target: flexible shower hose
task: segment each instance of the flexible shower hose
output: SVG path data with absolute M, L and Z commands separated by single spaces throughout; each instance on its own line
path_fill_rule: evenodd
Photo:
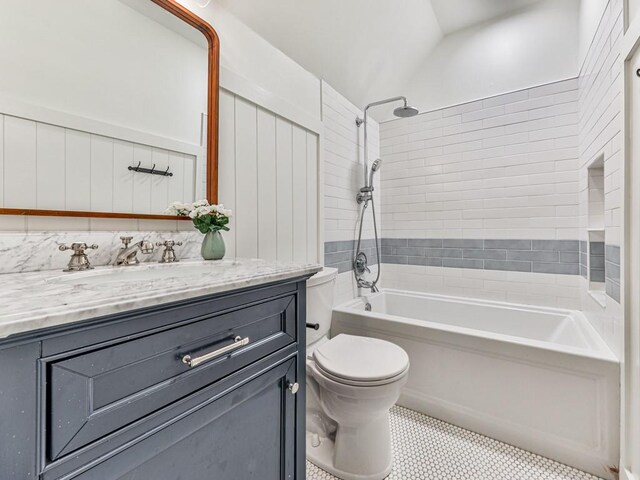
M 364 288 L 370 288 L 372 292 L 378 291 L 376 286 L 379 280 L 381 272 L 381 268 L 379 244 L 375 211 L 375 204 L 372 193 L 370 198 L 365 200 L 361 214 L 358 238 L 354 259 L 354 273 L 358 286 Z M 371 202 L 373 220 L 374 230 L 375 244 L 377 263 L 378 266 L 376 278 L 373 282 L 368 281 L 358 277 L 355 267 L 355 261 L 360 251 L 361 239 L 365 213 L 369 202 Z

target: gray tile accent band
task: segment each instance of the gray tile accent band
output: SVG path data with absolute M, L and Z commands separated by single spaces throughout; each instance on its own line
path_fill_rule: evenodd
M 508 271 L 578 275 L 588 278 L 588 249 L 586 241 L 570 240 L 484 239 L 410 239 L 382 238 L 381 243 L 381 263 Z M 591 259 L 592 276 L 594 271 L 601 271 L 599 266 L 604 259 L 605 288 L 608 295 L 619 302 L 620 298 L 620 250 L 618 246 L 592 244 Z M 352 270 L 352 263 L 355 252 L 356 240 L 325 242 L 325 265 L 337 268 L 340 273 Z M 376 263 L 374 239 L 362 240 L 362 248 L 372 265 Z M 604 257 L 598 254 L 604 250 Z
M 478 239 L 396 239 L 382 238 L 382 263 L 436 266 L 477 269 L 579 275 L 581 270 L 580 265 L 581 252 L 580 242 L 576 240 Z
M 355 239 L 346 241 L 339 241 L 325 242 L 325 257 L 324 265 L 330 267 L 337 268 L 340 274 L 341 273 L 353 270 L 353 261 L 355 253 L 356 243 Z M 361 248 L 367 256 L 370 266 L 376 264 L 375 239 L 363 239 L 361 243 Z M 383 261 L 382 257 L 383 252 L 381 247 L 381 260 Z
M 605 271 L 605 290 L 607 295 L 619 303 L 621 296 L 621 283 L 620 279 L 621 275 L 620 262 L 620 247 L 612 245 L 605 245 L 604 251 Z

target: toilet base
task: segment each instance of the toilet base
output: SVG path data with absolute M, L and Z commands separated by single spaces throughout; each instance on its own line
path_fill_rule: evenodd
M 323 437 L 313 433 L 307 432 L 306 437 L 306 456 L 309 461 L 330 474 L 343 480 L 383 480 L 391 473 L 393 465 L 391 454 L 390 433 L 388 415 L 384 415 L 365 427 L 362 433 L 362 426 L 357 433 L 348 428 L 336 431 L 335 441 L 329 437 Z

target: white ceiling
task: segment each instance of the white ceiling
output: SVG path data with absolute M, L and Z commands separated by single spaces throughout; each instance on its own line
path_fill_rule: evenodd
M 374 100 L 403 94 L 406 87 L 443 36 L 527 6 L 540 0 L 268 0 L 213 0 L 236 16 L 265 39 L 319 78 L 324 79 L 350 100 L 360 107 Z
M 472 26 L 510 13 L 537 2 L 540 0 L 431 0 L 432 7 L 437 18 L 444 35 L 447 35 Z

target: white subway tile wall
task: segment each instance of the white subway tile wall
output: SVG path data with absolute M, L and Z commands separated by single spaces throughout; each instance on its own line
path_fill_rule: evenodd
M 601 157 L 604 162 L 604 237 L 606 309 L 588 293 L 588 282 L 582 278 L 582 309 L 592 324 L 616 354 L 623 353 L 623 309 L 621 303 L 621 267 L 624 263 L 620 248 L 623 235 L 622 199 L 622 187 L 624 180 L 622 141 L 623 118 L 622 103 L 623 77 L 621 67 L 620 49 L 623 30 L 623 0 L 611 0 L 606 7 L 579 76 L 579 135 L 580 155 L 579 160 L 580 240 L 588 241 L 586 229 L 589 224 L 589 176 L 588 167 Z
M 394 288 L 448 295 L 533 305 L 575 309 L 580 309 L 580 276 L 538 273 L 460 268 L 388 264 L 384 263 L 382 267 L 384 288 Z
M 324 161 L 325 171 L 324 186 L 325 242 L 353 240 L 357 235 L 356 227 L 359 219 L 360 208 L 356 202 L 356 193 L 363 185 L 363 127 L 356 127 L 356 117 L 363 117 L 363 112 L 323 81 L 322 90 L 324 137 Z M 379 157 L 379 125 L 369 118 L 368 133 L 369 158 L 372 161 Z M 363 227 L 363 238 L 373 238 L 373 225 L 370 214 Z M 380 206 L 380 173 L 374 179 L 374 198 Z M 381 171 L 387 167 L 384 162 Z
M 619 59 L 623 28 L 623 0 L 611 0 L 607 6 L 584 63 L 579 78 L 579 124 L 580 168 L 579 180 L 581 240 L 586 240 L 586 228 L 588 224 L 589 204 L 589 176 L 588 167 L 602 156 L 604 161 L 604 226 L 606 230 L 605 243 L 619 246 L 621 241 L 622 218 L 621 211 L 622 203 L 621 192 L 623 172 L 622 133 L 623 122 L 622 111 L 622 98 L 623 78 Z
M 505 301 L 569 308 L 580 308 L 578 237 L 579 233 L 579 103 L 578 78 L 562 81 L 422 114 L 409 120 L 396 120 L 380 124 L 381 152 L 387 168 L 382 172 L 382 224 L 385 252 L 383 259 L 384 286 Z M 394 239 L 399 241 L 426 242 L 450 241 L 483 243 L 476 256 L 462 252 L 459 259 L 430 258 L 428 253 L 411 257 L 412 251 L 389 250 Z M 506 258 L 490 258 L 495 251 L 485 249 L 483 241 L 524 241 L 529 245 L 525 250 L 537 250 L 530 245 L 539 240 L 551 246 L 554 240 L 569 241 L 577 246 L 570 249 L 572 258 L 560 258 L 560 248 L 544 247 L 554 256 L 545 263 L 539 252 L 522 252 L 525 261 L 516 261 L 518 252 L 505 252 Z M 398 264 L 403 253 L 407 253 L 406 265 Z
M 384 238 L 559 239 L 577 239 L 579 235 L 578 159 L 578 80 L 572 79 L 422 114 L 407 121 L 395 120 L 381 124 L 381 152 L 386 165 L 382 173 L 382 208 L 383 234 Z

